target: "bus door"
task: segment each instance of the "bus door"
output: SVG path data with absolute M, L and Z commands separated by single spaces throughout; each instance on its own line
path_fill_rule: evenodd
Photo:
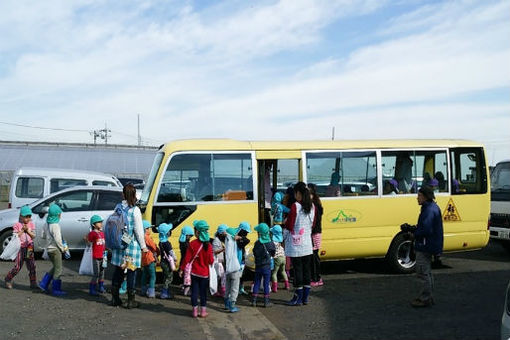
M 302 179 L 301 166 L 301 152 L 257 152 L 258 172 L 257 176 L 258 190 L 258 205 L 259 221 L 271 225 L 272 221 L 270 212 L 271 208 L 271 201 L 274 194 L 279 191 L 285 194 L 287 188 L 293 185 Z

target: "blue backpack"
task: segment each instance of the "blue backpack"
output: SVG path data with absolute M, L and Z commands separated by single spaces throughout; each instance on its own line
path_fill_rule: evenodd
M 127 248 L 128 244 L 123 239 L 124 235 L 127 234 L 127 227 L 128 221 L 127 216 L 127 212 L 122 208 L 122 204 L 117 204 L 112 215 L 109 216 L 103 228 L 105 239 L 106 247 L 111 250 L 116 249 L 123 250 Z

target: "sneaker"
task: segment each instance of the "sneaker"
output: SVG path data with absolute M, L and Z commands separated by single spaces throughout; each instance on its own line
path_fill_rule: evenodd
M 317 287 L 319 285 L 318 282 L 314 281 L 313 280 L 310 284 L 311 287 Z
M 322 281 L 322 277 L 320 280 L 316 282 L 317 286 L 323 286 L 324 284 L 323 279 Z
M 5 281 L 5 287 L 8 289 L 12 289 L 13 287 L 12 282 L 10 281 Z
M 434 303 L 433 299 L 431 298 L 427 300 L 422 300 L 418 298 L 411 302 L 411 306 L 417 308 L 425 307 L 429 307 L 433 305 Z

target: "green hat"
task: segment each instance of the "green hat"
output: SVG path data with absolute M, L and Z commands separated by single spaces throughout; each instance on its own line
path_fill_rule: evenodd
M 60 219 L 60 215 L 62 212 L 61 208 L 57 205 L 58 204 L 53 203 L 49 206 L 48 213 L 47 220 L 46 220 L 48 224 L 54 224 L 59 223 Z
M 198 237 L 200 241 L 205 242 L 206 242 L 210 241 L 210 237 L 208 232 L 209 228 L 209 226 L 205 220 L 197 220 L 199 221 L 194 221 L 193 224 L 195 228 L 198 232 L 199 233 Z
M 271 242 L 271 240 L 269 234 L 269 226 L 265 223 L 261 223 L 254 228 L 259 234 L 259 242 L 262 243 L 267 243 Z
M 29 216 L 33 215 L 32 214 L 31 208 L 27 205 L 23 206 L 22 206 L 20 210 L 20 216 L 24 217 Z
M 92 227 L 95 223 L 99 222 L 103 222 L 103 218 L 101 216 L 97 215 L 93 215 L 90 220 L 90 224 Z
M 150 228 L 152 226 L 150 222 L 146 220 L 143 220 L 142 222 L 144 230 L 145 229 Z

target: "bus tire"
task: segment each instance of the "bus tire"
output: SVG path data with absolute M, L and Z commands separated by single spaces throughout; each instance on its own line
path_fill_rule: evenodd
M 12 234 L 13 230 L 10 228 L 9 228 L 5 230 L 4 231 L 1 235 L 0 233 L 0 254 L 2 253 L 5 247 L 9 243 L 12 238 Z
M 390 270 L 395 273 L 404 274 L 408 274 L 413 272 L 415 267 L 415 262 L 416 257 L 415 255 L 413 241 L 409 240 L 404 233 L 401 233 L 396 235 L 391 244 L 386 257 L 387 264 Z

